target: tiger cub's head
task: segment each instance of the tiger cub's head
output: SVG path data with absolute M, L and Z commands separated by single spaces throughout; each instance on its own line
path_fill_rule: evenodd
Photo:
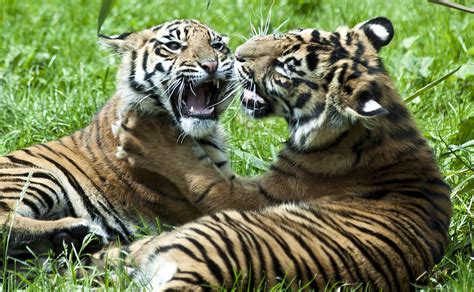
M 390 42 L 394 34 L 393 27 L 389 19 L 379 17 L 359 24 L 353 28 L 341 27 L 333 33 L 314 29 L 300 29 L 281 34 L 255 36 L 236 49 L 234 66 L 236 75 L 245 89 L 242 98 L 242 103 L 249 114 L 257 118 L 272 115 L 284 117 L 288 121 L 291 133 L 290 142 L 297 148 L 302 150 L 326 144 L 358 122 L 369 123 L 376 117 L 387 113 L 387 107 L 393 100 L 393 89 L 389 78 L 378 55 L 379 49 Z
M 118 89 L 127 109 L 132 107 L 142 113 L 149 114 L 166 111 L 173 117 L 177 124 L 185 134 L 198 138 L 208 135 L 215 130 L 218 116 L 225 110 L 229 103 L 230 88 L 228 80 L 232 77 L 233 58 L 231 52 L 227 46 L 228 39 L 195 20 L 176 20 L 141 31 L 113 36 L 100 36 L 100 42 L 112 48 L 122 55 L 122 62 L 118 75 Z

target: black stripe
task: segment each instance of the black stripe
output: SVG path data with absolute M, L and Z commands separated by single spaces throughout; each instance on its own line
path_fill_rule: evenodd
M 211 141 L 204 139 L 197 139 L 197 142 L 200 144 L 207 145 L 212 147 L 222 152 L 224 152 L 219 145 L 216 144 Z
M 283 230 L 291 236 L 309 256 L 314 264 L 316 265 L 319 273 L 325 270 L 320 264 L 318 259 L 306 242 L 309 238 L 305 238 L 300 234 L 298 234 L 280 222 L 276 224 Z M 335 282 L 341 281 L 340 274 L 339 270 L 333 259 L 329 257 L 334 272 L 335 278 L 334 277 Z M 310 281 L 317 273 L 312 274 L 307 276 L 307 280 Z M 304 257 L 301 261 L 304 262 Z
M 34 186 L 30 184 L 28 187 L 28 190 L 30 190 L 36 193 L 40 198 L 40 200 L 39 200 L 43 205 L 46 208 L 48 208 L 48 211 L 52 210 L 54 206 L 54 202 L 50 196 L 49 195 L 49 194 Z
M 351 276 L 353 280 L 357 280 L 361 279 L 366 280 L 361 274 L 360 268 L 360 264 L 355 261 L 353 253 L 341 253 L 347 249 L 343 247 L 328 234 L 316 231 L 312 225 L 317 225 L 320 229 L 325 228 L 318 222 L 310 218 L 305 214 L 302 214 L 293 210 L 288 210 L 286 211 L 292 215 L 302 219 L 308 222 L 308 224 L 300 222 L 297 222 L 288 217 L 287 216 L 285 220 L 291 221 L 301 226 L 319 241 L 323 243 L 323 247 L 331 250 L 339 258 L 339 262 L 344 266 L 344 270 Z M 351 270 L 354 270 L 356 274 L 355 277 Z M 347 262 L 347 261 L 351 262 L 350 267 Z M 332 256 L 328 258 L 332 260 Z M 305 211 L 302 208 L 301 211 Z M 334 264 L 333 260 L 331 263 Z
M 8 178 L 6 179 L 1 179 L 0 182 L 4 182 L 15 183 L 25 184 L 27 182 L 27 178 L 20 177 L 14 178 L 9 178 L 8 176 L 2 177 L 1 175 L 0 178 Z M 59 198 L 54 190 L 47 185 L 40 182 L 35 181 L 31 180 L 28 188 L 31 189 L 33 184 L 34 185 L 40 186 L 46 189 L 50 192 L 54 194 L 55 194 L 56 198 L 59 203 Z M 50 204 L 48 203 L 51 209 L 54 202 L 48 195 L 49 199 L 45 199 L 43 200 L 47 200 L 52 203 Z M 36 189 L 38 188 L 34 188 L 34 190 Z M 46 201 L 43 202 L 46 203 Z
M 24 198 L 20 201 L 24 204 L 30 208 L 34 214 L 33 218 L 38 218 L 40 214 L 40 210 L 39 209 L 34 202 L 33 202 L 27 198 Z
M 227 164 L 227 161 L 222 161 L 218 162 L 215 162 L 215 165 L 219 168 L 220 168 L 226 164 Z
M 234 267 L 229 259 L 228 253 L 226 253 L 221 245 L 218 245 L 210 235 L 197 228 L 193 227 L 188 227 L 187 230 L 190 230 L 200 235 L 201 235 L 202 239 L 205 240 L 213 246 L 215 251 L 217 252 L 224 265 L 227 270 L 227 275 L 231 275 L 232 281 L 231 279 L 231 283 L 235 283 L 236 280 Z M 211 265 L 213 265 L 212 260 L 210 260 Z M 218 236 L 220 234 L 216 232 Z M 223 271 L 224 273 L 225 275 L 225 271 Z M 220 269 L 220 267 L 217 268 Z M 223 284 L 225 283 L 220 283 Z
M 178 273 L 186 274 L 189 275 L 195 279 L 196 279 L 196 284 L 202 286 L 200 287 L 204 290 L 210 290 L 210 283 L 205 280 L 200 274 L 194 271 L 183 271 L 178 269 Z
M 70 201 L 67 193 L 64 187 L 57 179 L 57 178 L 52 175 L 48 173 L 34 172 L 33 177 L 41 178 L 44 179 L 49 180 L 55 185 L 60 188 L 61 191 L 63 195 L 63 199 L 67 207 L 67 211 L 70 212 L 72 217 L 78 217 Z M 59 197 L 59 196 L 60 195 L 55 192 L 58 203 L 59 204 L 63 203 L 62 202 Z
M 96 169 L 97 163 L 92 163 L 94 164 L 88 164 L 89 169 L 90 169 L 94 172 L 94 176 L 98 178 L 102 184 L 106 184 L 106 178 Z M 76 149 L 80 149 L 81 147 L 78 143 L 76 137 L 76 135 L 71 135 L 73 136 L 70 136 L 72 141 L 75 148 Z M 90 157 L 86 157 L 91 161 L 95 162 L 98 160 L 97 159 L 93 153 L 84 153 L 84 155 L 85 155 L 89 154 L 92 158 L 91 160 Z M 77 151 L 72 150 L 69 146 L 64 143 L 63 143 L 62 139 L 59 141 L 63 147 L 64 147 L 73 153 Z
M 219 286 L 220 285 L 224 284 L 224 276 L 218 264 L 209 257 L 205 247 L 195 239 L 190 237 L 186 237 L 186 240 L 195 246 L 199 251 L 204 259 L 204 261 L 209 271 L 214 277 L 217 281 Z
M 314 173 L 305 167 L 304 167 L 296 162 L 297 161 L 294 161 L 284 153 L 280 153 L 278 156 L 279 159 L 286 162 L 288 165 L 297 169 L 295 172 L 298 173 L 303 173 L 309 176 L 318 176 L 321 174 L 315 173 Z
M 369 245 L 368 242 L 362 242 L 351 233 L 347 231 L 343 228 L 339 228 L 339 233 L 344 236 L 359 249 L 360 253 L 367 259 L 374 268 L 374 272 L 378 272 L 385 280 L 387 285 L 393 282 L 388 279 L 384 269 L 378 259 L 374 259 L 373 251 L 376 250 L 377 254 L 381 256 L 386 264 L 385 266 L 392 275 L 393 280 L 396 281 L 396 274 L 392 267 L 390 260 L 387 257 L 385 253 L 380 250 L 377 246 Z M 332 218 L 326 217 L 320 219 L 333 224 L 338 225 Z M 376 281 L 371 280 L 372 284 Z M 351 224 L 346 222 L 345 222 L 346 225 Z M 397 285 L 399 284 L 397 280 Z
M 205 191 L 198 195 L 198 197 L 195 201 L 194 204 L 198 204 L 202 202 L 209 194 L 209 193 L 211 190 L 218 182 L 213 182 L 211 183 L 210 183 Z
M 281 175 L 286 176 L 284 177 L 298 178 L 298 175 L 294 173 L 291 173 L 286 170 L 284 170 L 279 167 L 275 164 L 271 164 L 269 168 L 270 171 L 278 172 Z
M 199 281 L 198 280 L 185 277 L 173 276 L 171 280 L 174 281 L 180 281 L 185 283 L 189 285 L 196 285 L 196 286 L 200 285 Z M 165 291 L 177 291 L 173 289 L 169 289 L 171 290 L 162 290 Z
M 65 155 L 61 152 L 60 151 L 51 149 L 49 146 L 45 145 L 39 145 L 41 146 L 65 159 L 77 169 L 81 174 L 87 178 L 87 179 L 94 187 L 97 190 L 102 194 L 106 193 L 88 176 L 88 175 L 77 163 Z M 128 230 L 119 218 L 119 216 L 117 216 L 117 212 L 114 207 L 109 204 L 106 204 L 109 206 L 103 206 L 105 211 L 111 210 L 112 212 L 109 213 L 119 225 L 125 235 L 129 236 L 131 234 L 129 230 Z M 59 141 L 62 145 L 70 151 L 74 152 L 62 143 L 62 141 Z M 105 217 L 103 217 L 104 219 L 104 225 L 105 223 Z
M 397 237 L 402 241 L 404 241 L 407 246 L 415 245 L 419 252 L 420 256 L 421 256 L 426 267 L 430 267 L 429 259 L 429 255 L 424 247 L 420 245 L 419 241 L 423 241 L 424 244 L 430 249 L 430 253 L 434 254 L 433 248 L 428 240 L 425 236 L 418 236 L 422 233 L 426 233 L 420 229 L 421 227 L 413 222 L 414 218 L 405 216 L 406 214 L 401 213 L 398 211 L 393 210 L 389 210 L 383 209 L 384 217 L 389 215 L 388 213 L 394 214 L 392 215 L 390 223 L 395 226 L 392 228 L 388 225 L 372 217 L 368 217 L 360 215 L 355 215 L 364 218 L 364 217 L 368 219 L 357 219 L 367 223 L 368 224 L 373 224 L 374 221 L 383 226 L 394 234 L 401 233 L 401 236 Z M 405 223 L 407 225 L 417 233 L 416 235 L 409 231 L 403 223 Z M 380 213 L 375 213 L 370 210 L 364 210 L 364 212 L 369 212 L 375 216 L 380 216 Z M 407 221 L 405 217 L 409 219 Z M 404 221 L 402 223 L 399 221 Z
M 284 200 L 279 199 L 274 196 L 267 191 L 267 190 L 263 188 L 263 186 L 259 184 L 259 190 L 260 194 L 262 194 L 264 198 L 273 204 L 278 204 L 284 202 Z
M 306 104 L 311 98 L 311 94 L 307 92 L 306 92 L 299 94 L 295 103 L 294 107 L 297 108 L 303 108 Z
M 307 209 L 307 210 L 329 227 L 333 229 L 337 233 L 344 238 L 358 249 L 360 254 L 367 259 L 370 264 L 375 268 L 372 270 L 374 274 L 377 273 L 381 275 L 385 280 L 386 283 L 391 283 L 384 272 L 383 274 L 381 267 L 368 251 L 365 244 L 364 244 L 350 233 L 345 231 L 340 225 L 332 219 L 326 214 L 321 213 L 321 211 L 315 208 Z M 372 276 L 373 275 L 370 270 L 367 274 L 368 279 L 369 277 L 369 282 L 374 283 L 376 282 Z M 324 281 L 327 282 L 327 280 Z
M 275 240 L 276 244 L 278 244 L 282 250 L 286 252 L 286 256 L 293 262 L 295 263 L 295 270 L 296 268 L 295 274 L 298 276 L 302 275 L 302 272 L 299 263 L 294 255 L 293 255 L 292 250 L 288 245 L 286 241 L 279 235 L 278 231 L 273 229 L 271 225 L 265 224 L 255 215 L 251 217 L 245 213 L 241 213 L 242 217 L 250 224 L 258 228 L 262 231 L 267 234 Z M 273 232 L 271 232 L 267 229 L 272 229 Z M 263 228 L 264 225 L 267 228 Z M 252 221 L 255 220 L 256 222 Z
M 78 217 L 77 216 L 74 211 L 71 204 L 68 199 L 67 194 L 63 186 L 59 183 L 57 179 L 51 175 L 47 173 L 38 172 L 34 172 L 32 176 L 32 178 L 39 178 L 46 179 L 52 181 L 53 184 L 59 187 L 64 195 L 64 199 L 66 203 L 67 207 L 71 209 L 73 218 L 74 217 Z M 0 174 L 1 177 L 17 177 L 21 176 L 26 178 L 29 174 L 31 172 L 24 172 L 26 173 L 8 174 Z M 56 192 L 55 193 L 59 204 L 62 202 Z M 35 169 L 35 171 L 39 171 L 39 169 Z
M 77 163 L 59 151 L 55 151 L 46 145 L 41 145 L 44 147 L 62 157 L 75 167 L 82 175 L 86 177 L 89 182 L 93 185 L 96 190 L 98 190 L 102 194 L 106 193 L 99 187 L 89 176 Z M 102 202 L 98 202 L 103 206 L 103 211 L 108 212 L 110 209 L 109 215 L 113 217 L 120 227 L 122 229 L 123 233 L 130 237 L 131 233 L 125 226 L 119 218 L 120 216 L 112 205 L 108 201 L 106 207 Z M 59 141 L 62 146 L 69 150 L 69 151 L 74 152 L 68 147 L 60 140 Z M 97 173 L 97 171 L 93 170 Z
M 317 67 L 318 63 L 318 57 L 315 52 L 309 52 L 306 56 L 306 61 L 307 67 L 310 71 L 314 71 Z
M 218 222 L 222 222 L 222 224 L 226 224 L 227 227 L 235 231 L 239 240 L 238 241 L 240 244 L 240 249 L 244 258 L 245 269 L 248 271 L 254 271 L 255 267 L 252 261 L 253 258 L 249 251 L 252 250 L 249 245 L 252 240 L 251 237 L 254 237 L 252 233 L 245 229 L 240 222 L 236 221 L 232 218 L 230 218 L 225 212 L 218 214 L 223 216 L 224 223 L 221 221 L 216 214 L 212 215 L 210 217 Z M 260 259 L 263 257 L 259 257 Z
M 82 200 L 82 202 L 87 210 L 91 216 L 92 220 L 96 220 L 98 219 L 100 223 L 104 225 L 108 234 L 112 234 L 117 233 L 122 241 L 126 241 L 122 234 L 115 231 L 107 222 L 106 218 L 102 216 L 102 215 L 92 203 L 87 195 L 73 175 L 69 173 L 69 171 L 57 162 L 50 158 L 44 155 L 39 153 L 38 155 L 47 161 L 52 164 L 62 172 L 66 177 L 69 183 L 76 191 Z
M 220 239 L 224 242 L 226 249 L 226 251 L 235 263 L 236 265 L 235 270 L 238 271 L 241 269 L 240 263 L 237 256 L 235 252 L 235 248 L 234 243 L 230 240 L 227 232 L 226 229 L 221 226 L 217 225 L 213 226 L 210 224 L 203 222 L 200 223 L 202 224 L 216 233 Z
M 36 167 L 38 166 L 28 161 L 14 157 L 13 154 L 11 155 L 4 156 L 4 157 L 13 163 L 18 164 L 29 167 Z
M 436 192 L 429 190 L 420 190 L 422 191 L 414 190 L 396 190 L 399 195 L 407 196 L 411 198 L 423 199 L 429 203 L 430 207 L 434 208 L 435 210 L 446 217 L 448 217 L 448 210 L 446 210 L 434 202 L 434 199 L 440 199 L 449 200 L 449 199 L 448 195 L 442 194 L 436 194 Z M 432 209 L 431 212 L 427 211 L 427 214 L 432 214 Z M 428 191 L 430 195 L 427 194 Z
M 171 245 L 157 247 L 154 252 L 154 255 L 157 255 L 161 253 L 165 253 L 173 250 L 176 249 L 182 252 L 194 260 L 198 262 L 204 263 L 204 261 L 196 256 L 190 249 L 181 244 L 169 244 Z M 157 237 L 153 237 L 153 239 L 155 238 Z
M 251 281 L 252 287 L 255 287 L 257 279 L 263 279 L 266 270 L 262 247 L 260 244 L 261 238 L 256 239 L 258 235 L 256 234 L 244 224 L 242 222 L 232 219 L 224 213 L 222 213 L 227 220 L 225 224 L 229 228 L 235 231 L 241 243 L 241 249 L 245 257 L 246 263 L 246 267 L 250 274 L 249 279 Z M 250 250 L 256 251 L 258 260 L 250 254 Z M 247 241 L 244 241 L 242 234 L 246 237 Z M 259 278 L 255 273 L 260 272 Z M 252 243 L 253 248 L 249 247 Z
M 407 271 L 409 276 L 409 282 L 413 284 L 416 280 L 416 278 L 413 274 L 413 271 L 406 258 L 405 254 L 395 242 L 391 239 L 380 233 L 377 233 L 369 229 L 349 222 L 345 222 L 346 225 L 354 228 L 366 234 L 376 238 L 381 241 L 387 246 L 391 248 L 399 257 L 402 260 L 404 267 L 403 271 Z M 377 244 L 376 246 L 371 240 L 367 242 L 373 244 L 372 247 L 378 249 L 380 253 L 384 258 L 387 263 L 387 267 L 391 272 L 393 274 L 396 286 L 396 291 L 401 291 L 400 283 L 403 282 L 398 278 L 399 272 L 395 271 L 394 268 L 395 265 L 387 255 L 384 247 L 381 251 Z
M 0 192 L 5 193 L 13 193 L 18 196 L 8 197 L 10 196 L 0 196 L 0 199 L 4 199 L 11 200 L 20 201 L 20 197 L 23 191 L 25 196 L 22 200 L 26 199 L 26 195 L 26 194 L 33 198 L 40 204 L 45 208 L 47 208 L 47 204 L 42 199 L 40 195 L 34 192 L 32 192 L 31 193 L 29 185 L 28 187 L 24 192 L 22 187 L 23 186 L 18 186 L 18 188 L 10 187 L 2 188 L 1 187 Z M 37 216 L 41 215 L 41 211 L 37 208 L 38 211 Z M 33 202 L 29 198 L 28 201 Z

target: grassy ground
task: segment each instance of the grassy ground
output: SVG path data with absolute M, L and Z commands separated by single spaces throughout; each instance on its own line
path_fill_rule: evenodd
M 271 20 L 272 29 L 282 24 L 281 30 L 299 27 L 315 27 L 330 30 L 342 24 L 353 25 L 368 18 L 381 15 L 389 17 L 394 23 L 397 37 L 382 53 L 387 67 L 403 96 L 407 96 L 459 66 L 464 65 L 457 73 L 408 104 L 420 127 L 434 149 L 440 167 L 453 189 L 454 215 L 450 231 L 451 242 L 446 256 L 431 276 L 430 289 L 439 288 L 464 291 L 474 291 L 474 243 L 473 239 L 474 149 L 474 41 L 472 34 L 474 23 L 473 16 L 422 1 L 403 0 L 395 1 L 328 1 L 288 0 L 274 1 Z M 0 154 L 5 154 L 15 149 L 64 136 L 86 125 L 90 118 L 114 91 L 114 77 L 118 60 L 97 47 L 96 30 L 100 1 L 73 0 L 65 1 L 29 1 L 0 0 L 1 37 L 0 50 Z M 233 49 L 250 34 L 250 22 L 258 27 L 262 15 L 266 17 L 272 2 L 244 0 L 212 0 L 207 10 L 207 1 L 198 0 L 190 1 L 157 0 L 153 1 L 119 1 L 103 26 L 103 34 L 114 34 L 145 28 L 174 18 L 195 18 L 230 36 Z M 239 173 L 251 175 L 262 172 L 287 135 L 285 125 L 281 120 L 251 121 L 233 109 L 223 120 L 230 134 L 231 151 L 234 167 Z M 97 285 L 93 276 L 97 271 L 89 271 L 90 277 L 76 279 L 73 272 L 60 276 L 57 272 L 47 273 L 39 265 L 28 271 L 33 278 L 22 277 L 14 284 L 12 279 L 4 281 L 3 288 L 51 289 L 68 290 L 73 287 Z M 127 288 L 128 282 L 124 280 L 114 288 Z M 69 263 L 70 271 L 79 268 L 75 263 Z M 473 0 L 457 2 L 473 6 Z M 100 287 L 109 287 L 107 282 Z

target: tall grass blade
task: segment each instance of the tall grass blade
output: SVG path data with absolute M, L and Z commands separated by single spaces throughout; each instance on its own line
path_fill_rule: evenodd
M 407 103 L 408 103 L 414 100 L 414 99 L 435 86 L 443 81 L 458 71 L 462 66 L 463 65 L 459 66 L 455 69 L 449 72 L 441 77 L 426 85 L 408 97 L 403 100 Z
M 9 218 L 10 222 L 7 233 L 2 235 L 2 239 L 1 237 L 0 240 L 2 240 L 3 256 L 2 262 L 3 266 L 2 275 L 2 279 L 7 279 L 8 268 L 8 264 L 9 256 L 8 258 L 9 245 L 15 217 L 20 207 L 20 205 L 25 196 L 30 184 L 33 173 L 29 172 L 28 176 L 25 183 L 22 188 L 19 198 L 13 211 L 10 215 L 11 217 Z M 4 285 L 8 282 L 4 282 L 3 285 Z M 0 285 L 0 292 L 2 288 Z
M 98 18 L 98 22 L 97 33 L 99 34 L 102 26 L 106 18 L 117 1 L 118 0 L 102 0 L 101 8 L 99 14 Z

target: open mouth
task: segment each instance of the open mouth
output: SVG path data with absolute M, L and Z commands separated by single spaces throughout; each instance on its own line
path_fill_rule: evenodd
M 200 119 L 216 119 L 217 117 L 215 107 L 222 87 L 221 80 L 213 80 L 196 85 L 187 84 L 182 92 L 176 91 L 172 94 L 173 103 L 173 109 L 177 117 L 180 116 L 186 118 L 192 117 Z
M 258 118 L 266 116 L 270 114 L 271 112 L 271 108 L 267 101 L 260 95 L 256 91 L 252 91 L 247 89 L 245 89 L 243 93 L 241 98 L 243 106 L 247 109 L 247 110 L 253 117 Z

